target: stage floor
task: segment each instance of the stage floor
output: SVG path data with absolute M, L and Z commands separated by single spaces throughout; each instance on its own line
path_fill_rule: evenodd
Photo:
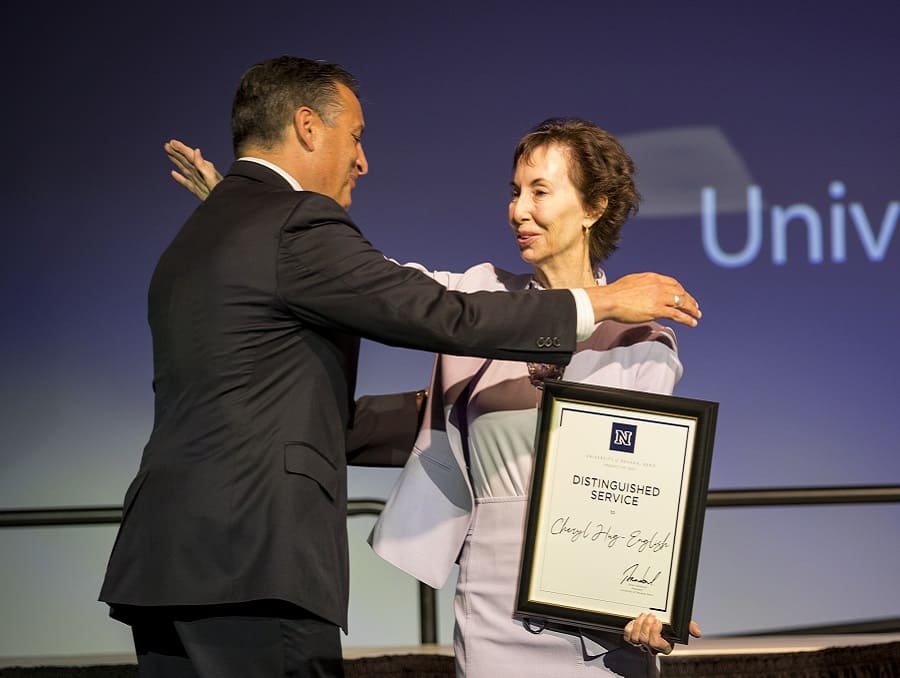
M 831 648 L 866 646 L 900 642 L 900 633 L 879 634 L 805 635 L 710 637 L 692 639 L 688 645 L 678 645 L 670 657 L 674 659 L 709 656 L 723 656 L 735 654 L 752 654 L 814 652 Z M 120 665 L 136 663 L 134 653 L 121 654 L 61 656 L 27 657 L 0 657 L 0 667 Z M 412 655 L 433 654 L 452 655 L 452 647 L 443 645 L 418 645 L 410 646 L 344 647 L 344 656 L 349 659 L 390 655 Z
M 900 633 L 886 634 L 801 635 L 713 637 L 692 639 L 688 645 L 678 645 L 670 656 L 742 654 L 749 653 L 773 653 L 817 651 L 829 648 L 871 645 L 900 641 Z

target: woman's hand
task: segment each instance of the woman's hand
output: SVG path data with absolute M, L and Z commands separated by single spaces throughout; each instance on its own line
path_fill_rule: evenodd
M 672 645 L 661 636 L 662 622 L 651 613 L 643 613 L 626 625 L 624 631 L 624 639 L 630 644 L 655 653 L 670 654 L 673 649 Z M 700 637 L 702 633 L 697 623 L 691 620 L 689 628 L 690 634 L 695 637 Z
M 199 148 L 190 148 L 179 140 L 173 139 L 163 145 L 169 158 L 177 169 L 171 171 L 171 175 L 177 183 L 184 187 L 201 200 L 205 200 L 214 186 L 222 180 L 222 175 L 218 172 L 213 163 L 203 158 Z

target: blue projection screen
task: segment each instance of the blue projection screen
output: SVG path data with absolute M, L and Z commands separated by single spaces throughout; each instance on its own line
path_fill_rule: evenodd
M 184 3 L 168 9 L 101 2 L 46 11 L 30 5 L 8 10 L 2 50 L 12 86 L 6 109 L 8 147 L 4 199 L 3 295 L 0 508 L 119 505 L 152 425 L 151 358 L 145 303 L 150 271 L 196 202 L 171 180 L 161 144 L 173 136 L 199 147 L 224 170 L 231 159 L 229 117 L 231 95 L 242 70 L 258 60 L 285 53 L 340 62 L 359 78 L 367 127 L 364 143 L 371 169 L 355 191 L 352 215 L 369 239 L 390 257 L 456 271 L 487 259 L 511 270 L 524 270 L 506 222 L 513 145 L 532 126 L 548 116 L 586 117 L 619 136 L 636 161 L 643 202 L 640 215 L 625 226 L 622 246 L 604 266 L 610 278 L 648 269 L 676 276 L 700 301 L 704 317 L 698 329 L 676 328 L 685 375 L 675 394 L 720 402 L 711 485 L 713 489 L 900 484 L 899 362 L 891 346 L 900 333 L 900 88 L 898 84 L 900 4 L 879 0 L 848 10 L 845 3 L 536 3 L 353 3 L 341 5 L 269 2 L 251 12 Z M 900 506 L 710 511 L 694 613 L 709 634 L 897 617 L 900 586 L 884 587 L 883 563 L 899 560 Z M 360 368 L 359 395 L 419 388 L 428 382 L 432 356 L 365 343 Z M 95 599 L 112 533 L 76 542 L 91 552 L 71 604 L 89 609 L 98 630 L 61 651 L 114 649 L 128 638 L 104 636 L 105 610 Z M 350 496 L 384 498 L 397 472 L 353 469 Z M 3 603 L 39 625 L 43 586 L 11 586 Z M 4 571 L 8 582 L 26 579 L 29 559 L 27 531 L 0 535 L 18 555 Z M 4 631 L 0 654 L 57 650 Z M 369 612 L 356 608 L 350 641 L 395 643 L 368 633 Z M 354 601 L 383 580 L 368 566 L 354 573 Z M 71 578 L 62 561 L 54 570 L 42 556 L 44 582 Z M 772 566 L 766 575 L 754 559 Z

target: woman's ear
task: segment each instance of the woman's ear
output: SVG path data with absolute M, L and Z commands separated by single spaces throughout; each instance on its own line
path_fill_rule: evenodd
M 603 215 L 608 205 L 608 199 L 606 196 L 602 196 L 597 205 L 592 208 L 585 211 L 584 223 L 583 227 L 587 230 Z

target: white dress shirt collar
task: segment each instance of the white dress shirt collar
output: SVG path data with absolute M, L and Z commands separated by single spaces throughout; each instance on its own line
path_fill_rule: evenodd
M 278 174 L 288 182 L 295 191 L 301 191 L 303 190 L 298 181 L 283 169 L 272 163 L 263 159 L 249 156 L 239 157 L 237 160 L 253 162 L 265 166 Z

